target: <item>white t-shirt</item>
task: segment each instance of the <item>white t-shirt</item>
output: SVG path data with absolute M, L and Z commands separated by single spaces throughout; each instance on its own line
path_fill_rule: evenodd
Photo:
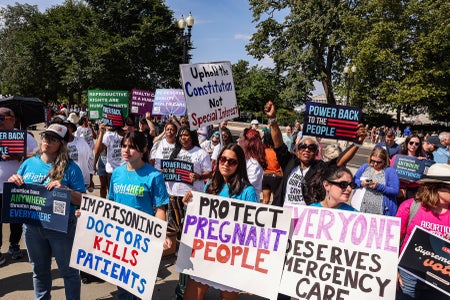
M 85 184 L 88 185 L 90 182 L 90 175 L 94 173 L 94 157 L 93 152 L 88 145 L 84 139 L 75 136 L 73 141 L 68 143 L 67 146 L 69 156 L 80 168 L 82 172 Z
M 83 138 L 87 143 L 91 149 L 92 151 L 94 148 L 94 139 L 90 127 L 86 127 L 78 126 L 76 131 L 73 133 L 75 137 Z
M 255 189 L 258 197 L 259 198 L 262 191 L 263 169 L 257 160 L 253 158 L 249 158 L 251 159 L 246 160 L 246 165 L 247 169 L 248 179 Z
M 298 166 L 293 169 L 289 175 L 286 187 L 286 191 L 284 203 L 284 206 L 306 205 L 302 192 L 301 184 L 304 176 L 303 175 L 307 173 L 309 169 L 309 167 L 303 170 Z
M 198 174 L 202 174 L 211 171 L 211 162 L 210 157 L 206 151 L 197 146 L 195 146 L 188 151 L 181 149 L 176 159 L 182 161 L 193 163 L 194 173 Z M 192 185 L 180 182 L 166 182 L 166 187 L 169 195 L 178 196 L 183 196 L 190 190 L 203 192 L 205 184 L 203 180 L 196 180 Z
M 150 158 L 155 160 L 155 166 L 154 166 L 157 170 L 161 170 L 161 159 L 169 159 L 172 152 L 175 147 L 175 143 L 171 144 L 167 142 L 167 141 L 164 137 L 162 140 L 154 144 L 151 151 Z
M 3 194 L 3 182 L 7 181 L 11 175 L 16 174 L 21 164 L 21 161 L 15 160 L 0 160 L 0 194 Z M 38 147 L 38 143 L 37 142 L 31 134 L 27 133 L 27 138 L 26 142 L 27 150 L 27 155 L 31 155 L 35 152 Z M 16 130 L 18 129 L 13 129 Z
M 102 143 L 106 146 L 107 150 L 107 159 L 105 167 L 107 173 L 112 173 L 115 168 L 123 164 L 124 162 L 121 155 L 121 145 L 122 137 L 115 131 L 106 131 L 103 137 Z

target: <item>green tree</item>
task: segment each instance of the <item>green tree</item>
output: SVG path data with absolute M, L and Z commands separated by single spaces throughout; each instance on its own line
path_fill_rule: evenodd
M 239 60 L 238 63 L 232 65 L 233 78 L 236 89 L 236 96 L 238 100 L 238 104 L 240 111 L 248 111 L 255 112 L 262 111 L 265 103 L 270 99 L 276 101 L 279 99 L 279 95 L 281 79 L 272 69 L 255 66 L 250 67 L 248 62 L 243 60 Z
M 247 46 L 248 53 L 258 59 L 262 59 L 266 54 L 275 61 L 277 72 L 285 77 L 284 87 L 279 96 L 284 100 L 300 99 L 301 102 L 308 101 L 314 87 L 313 83 L 316 79 L 322 83 L 328 102 L 332 104 L 336 102 L 334 93 L 333 82 L 339 78 L 339 71 L 345 63 L 342 51 L 344 45 L 341 18 L 347 8 L 347 2 L 342 1 L 316 0 L 266 1 L 250 0 L 250 5 L 253 12 L 254 22 L 258 22 L 256 31 Z M 276 20 L 281 19 L 285 15 L 282 23 Z
M 421 1 L 417 0 L 409 1 L 367 1 L 359 1 L 358 5 L 343 18 L 344 30 L 346 34 L 346 43 L 345 54 L 349 57 L 354 57 L 354 62 L 358 67 L 357 79 L 352 94 L 356 104 L 369 110 L 390 109 L 397 109 L 398 122 L 400 111 L 415 114 L 428 110 L 433 117 L 438 120 L 447 120 L 450 112 L 449 92 L 450 88 L 450 62 L 448 58 L 450 51 L 450 3 L 444 0 L 432 1 Z

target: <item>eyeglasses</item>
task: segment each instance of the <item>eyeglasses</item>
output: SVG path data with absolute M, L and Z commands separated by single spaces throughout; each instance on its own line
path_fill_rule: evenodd
M 371 159 L 370 162 L 372 164 L 383 164 L 383 161 L 379 161 Z
M 222 155 L 219 159 L 219 163 L 223 165 L 226 163 L 228 163 L 228 165 L 232 167 L 232 166 L 236 166 L 238 163 L 239 162 L 235 159 L 231 158 L 227 158 L 223 156 Z
M 307 149 L 311 151 L 317 151 L 317 149 L 318 149 L 316 144 L 310 144 L 300 143 L 298 146 L 298 150 L 303 150 Z
M 45 134 L 41 134 L 41 139 L 46 142 L 49 143 L 56 143 L 60 141 L 60 139 L 56 138 L 56 137 Z
M 419 142 L 415 142 L 411 141 L 407 144 L 412 145 L 418 146 L 421 144 Z
M 13 118 L 14 117 L 10 116 L 4 115 L 6 116 L 0 116 L 0 122 L 4 122 L 5 120 L 9 120 Z
M 341 182 L 331 181 L 327 181 L 331 184 L 339 186 L 342 189 L 347 189 L 348 185 L 349 187 L 350 185 L 351 189 L 355 189 L 357 187 L 356 183 L 352 182 L 347 182 L 343 181 Z

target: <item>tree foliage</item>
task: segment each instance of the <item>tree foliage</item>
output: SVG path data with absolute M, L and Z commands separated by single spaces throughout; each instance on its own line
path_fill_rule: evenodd
M 0 59 L 2 86 L 2 93 L 19 94 L 38 97 L 48 100 L 55 100 L 59 97 L 71 98 L 76 94 L 79 102 L 88 89 L 120 89 L 129 90 L 133 88 L 152 90 L 158 87 L 170 88 L 179 86 L 179 64 L 182 58 L 182 48 L 179 39 L 179 32 L 173 14 L 161 0 L 111 1 L 80 1 L 68 0 L 62 5 L 53 7 L 41 14 L 35 6 L 17 4 L 1 9 L 0 16 L 5 22 L 0 31 L 1 42 L 0 47 Z

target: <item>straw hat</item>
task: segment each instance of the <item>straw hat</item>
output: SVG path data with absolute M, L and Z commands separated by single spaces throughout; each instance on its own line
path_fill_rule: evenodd
M 421 179 L 416 182 L 420 183 L 439 183 L 450 184 L 450 165 L 448 164 L 444 164 L 436 163 L 429 167 L 428 171 L 425 177 L 426 178 Z

